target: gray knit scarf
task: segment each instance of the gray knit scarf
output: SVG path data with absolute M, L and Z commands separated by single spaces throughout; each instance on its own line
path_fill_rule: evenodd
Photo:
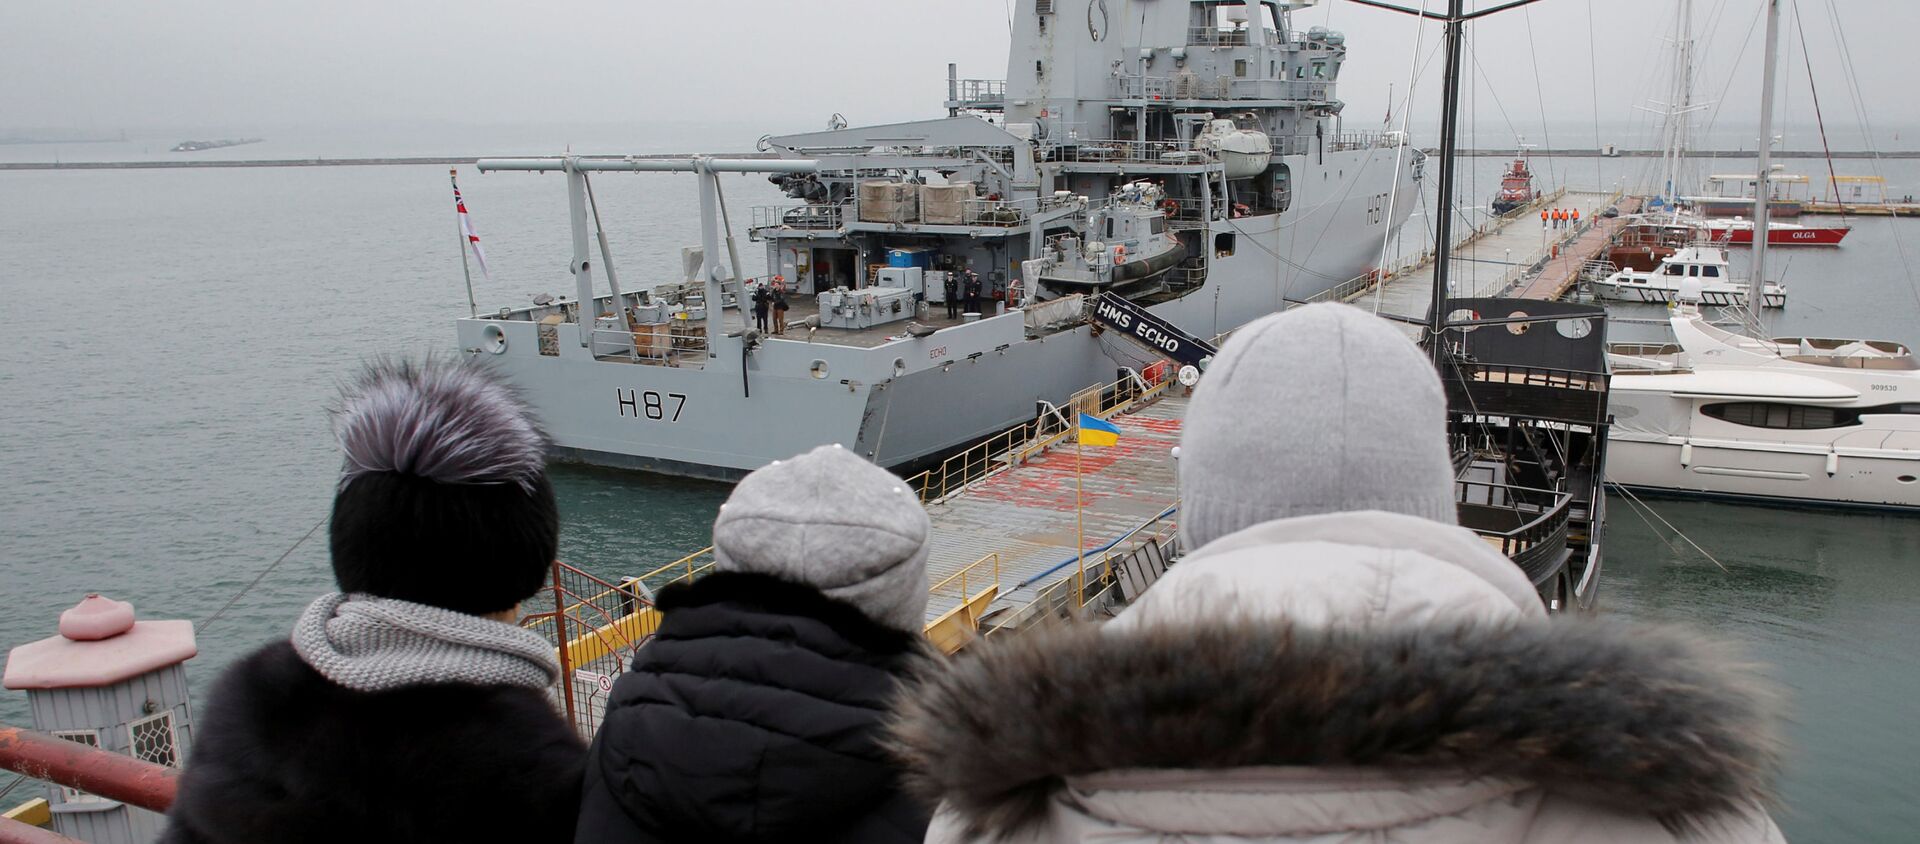
M 357 593 L 334 593 L 321 596 L 305 609 L 294 627 L 291 642 L 302 660 L 335 684 L 358 691 L 377 692 L 415 686 L 461 683 L 491 686 L 508 685 L 547 690 L 561 674 L 552 645 L 536 633 L 505 623 L 427 605 Z

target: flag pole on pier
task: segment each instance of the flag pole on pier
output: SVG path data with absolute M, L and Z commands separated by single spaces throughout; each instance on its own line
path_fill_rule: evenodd
M 1076 463 L 1075 467 L 1076 495 L 1075 507 L 1076 517 L 1076 548 L 1078 572 L 1076 586 L 1075 607 L 1082 606 L 1085 599 L 1085 548 L 1083 518 L 1084 495 L 1083 484 L 1084 413 L 1076 416 Z
M 477 234 L 473 228 L 457 184 L 457 169 L 450 169 L 449 173 L 454 195 L 456 210 L 456 228 L 459 241 L 470 311 L 470 316 L 477 316 L 477 307 L 472 286 L 468 252 L 469 246 L 473 251 L 475 259 L 480 263 L 484 275 L 490 276 Z
M 1075 469 L 1076 487 L 1076 544 L 1078 567 L 1078 594 L 1076 605 L 1084 605 L 1086 584 L 1085 551 L 1083 516 L 1084 491 L 1083 486 L 1083 446 L 1110 447 L 1118 442 L 1119 430 L 1116 426 L 1097 417 L 1079 411 L 1075 418 L 1076 461 Z

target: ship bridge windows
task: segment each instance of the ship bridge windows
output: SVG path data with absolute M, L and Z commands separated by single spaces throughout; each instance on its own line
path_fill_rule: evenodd
M 1151 234 L 1160 234 L 1166 232 L 1166 219 L 1164 215 L 1151 217 L 1149 223 L 1149 229 Z

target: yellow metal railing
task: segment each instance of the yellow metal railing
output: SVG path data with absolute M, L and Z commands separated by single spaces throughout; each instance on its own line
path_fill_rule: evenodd
M 964 605 L 979 594 L 972 587 L 980 586 L 982 590 L 1000 585 L 1000 554 L 994 551 L 929 587 L 929 601 L 951 597 L 956 602 L 956 606 Z M 986 571 L 977 571 L 991 564 L 991 581 L 986 581 Z
M 925 626 L 924 634 L 931 643 L 945 653 L 953 653 L 977 638 L 981 618 L 989 605 L 998 598 L 1000 591 L 1000 555 L 996 552 L 987 555 L 943 579 L 929 588 L 929 605 L 940 614 Z M 987 580 L 989 564 L 991 568 L 991 580 Z M 951 602 L 949 609 L 939 609 Z
M 698 551 L 639 576 L 639 580 L 656 590 L 665 586 L 696 579 L 707 572 L 712 566 L 713 547 L 709 546 Z

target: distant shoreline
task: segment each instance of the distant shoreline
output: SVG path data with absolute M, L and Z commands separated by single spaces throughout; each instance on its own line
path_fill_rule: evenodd
M 294 159 L 178 160 L 71 162 L 0 162 L 0 170 L 88 170 L 297 167 L 343 166 L 453 165 L 472 165 L 483 157 L 429 157 L 312 158 Z M 686 153 L 646 154 L 628 156 L 582 155 L 582 158 L 648 159 L 691 158 L 702 154 Z M 756 153 L 709 153 L 704 155 L 731 158 L 765 158 L 769 154 Z M 541 157 L 536 156 L 507 155 L 484 158 Z
M 16 162 L 0 162 L 0 171 L 235 168 L 350 166 L 473 165 L 480 157 L 430 157 L 310 158 L 284 159 Z M 1860 150 L 1831 152 L 1834 159 L 1920 159 L 1920 150 L 1875 152 Z M 1609 157 L 1594 149 L 1543 150 L 1533 149 L 1525 151 L 1530 156 L 1582 158 Z M 1752 158 L 1756 152 L 1748 150 L 1690 150 L 1685 155 L 1691 158 Z M 1517 149 L 1460 149 L 1457 154 L 1464 157 L 1512 157 L 1521 154 Z M 1826 157 L 1824 151 L 1788 150 L 1773 153 L 1776 159 L 1816 159 Z M 1662 154 L 1660 150 L 1618 149 L 1613 157 L 1656 157 Z M 645 159 L 694 157 L 689 154 L 655 154 L 632 156 Z M 766 153 L 720 153 L 726 157 L 764 157 Z M 582 156 L 587 157 L 625 157 L 621 156 Z
M 1835 150 L 1830 153 L 1818 150 L 1776 150 L 1771 155 L 1777 159 L 1818 159 L 1830 156 L 1835 159 L 1920 159 L 1920 150 L 1875 151 L 1861 150 Z M 1598 149 L 1543 149 L 1535 148 L 1524 151 L 1529 155 L 1552 157 L 1660 157 L 1665 153 L 1656 149 L 1615 149 L 1613 156 L 1608 156 Z M 1688 150 L 1683 155 L 1688 158 L 1754 158 L 1758 152 L 1754 150 Z M 1457 155 L 1465 157 L 1515 157 L 1521 154 L 1521 150 L 1490 148 L 1456 150 Z M 1429 148 L 1423 151 L 1436 155 L 1437 149 Z

